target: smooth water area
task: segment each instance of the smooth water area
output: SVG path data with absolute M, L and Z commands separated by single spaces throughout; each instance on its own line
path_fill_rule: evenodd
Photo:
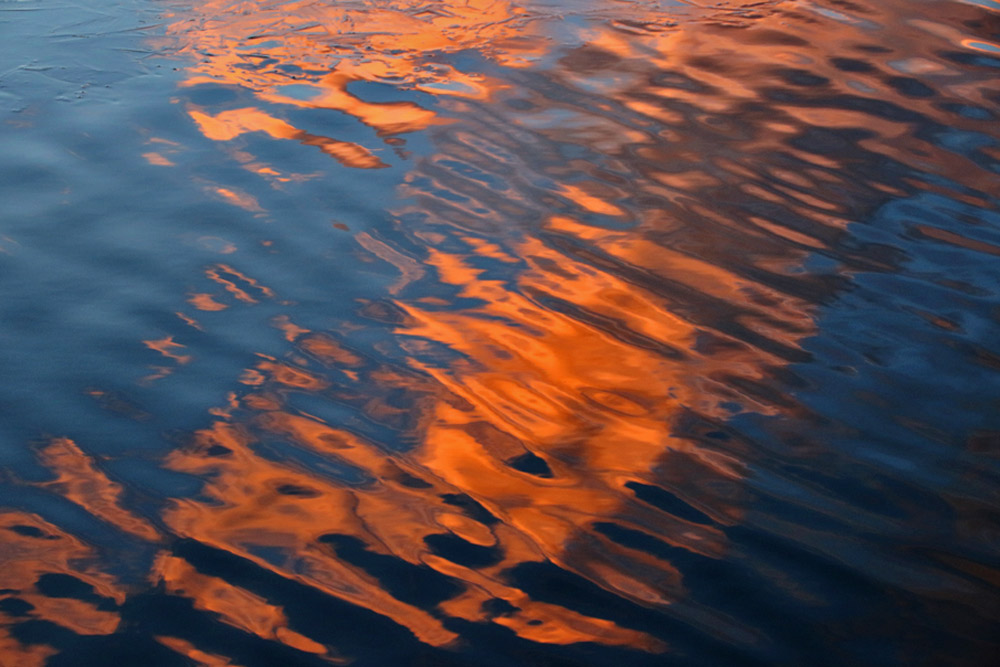
M 747 2 L 508 0 L 0 0 L 0 666 L 584 665 L 997 665 L 1000 651 L 1000 5 L 992 0 L 797 0 Z

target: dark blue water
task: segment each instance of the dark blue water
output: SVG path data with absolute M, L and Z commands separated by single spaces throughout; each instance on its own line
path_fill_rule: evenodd
M 1000 5 L 990 0 L 853 2 L 458 1 L 246 2 L 0 0 L 0 666 L 89 665 L 995 665 L 1000 655 L 1000 325 Z

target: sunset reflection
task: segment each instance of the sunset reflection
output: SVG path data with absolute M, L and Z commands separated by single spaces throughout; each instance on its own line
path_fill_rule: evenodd
M 826 424 L 798 395 L 817 390 L 793 370 L 813 360 L 824 308 L 861 272 L 890 273 L 907 259 L 871 240 L 851 245 L 848 233 L 890 200 L 916 189 L 907 169 L 969 174 L 963 186 L 931 177 L 918 188 L 982 205 L 995 175 L 979 167 L 984 154 L 969 136 L 933 143 L 912 130 L 915 123 L 973 125 L 919 88 L 918 74 L 950 95 L 985 104 L 997 90 L 968 80 L 938 52 L 972 37 L 891 1 L 854 22 L 827 3 L 728 2 L 702 8 L 691 3 L 591 3 L 560 13 L 547 4 L 476 0 L 323 3 L 215 0 L 168 16 L 166 35 L 150 40 L 185 59 L 174 104 L 192 144 L 151 139 L 136 160 L 192 184 L 232 233 L 198 229 L 186 242 L 199 267 L 183 275 L 166 318 L 151 317 L 136 340 L 145 374 L 134 379 L 144 389 L 184 378 L 199 412 L 158 423 L 171 449 L 150 454 L 139 441 L 136 470 L 117 464 L 131 454 L 93 456 L 82 438 L 49 437 L 31 453 L 37 469 L 22 485 L 70 507 L 143 547 L 142 582 L 100 564 L 102 550 L 29 510 L 0 510 L 4 552 L 15 565 L 0 574 L 0 615 L 0 653 L 39 666 L 57 649 L 24 641 L 6 630 L 16 616 L 51 622 L 81 636 L 111 635 L 128 625 L 129 601 L 158 594 L 198 621 L 155 634 L 156 645 L 204 665 L 238 664 L 195 626 L 285 650 L 278 655 L 339 664 L 355 658 L 295 605 L 306 594 L 366 613 L 424 646 L 460 652 L 469 627 L 509 641 L 656 656 L 674 650 L 652 613 L 730 645 L 754 644 L 756 635 L 692 593 L 692 570 L 704 574 L 739 551 L 732 535 L 754 511 L 771 453 L 732 424 Z M 903 13 L 928 42 L 878 66 L 824 56 L 824 43 L 875 54 L 870 31 Z M 996 255 L 997 245 L 925 224 L 915 232 L 953 247 Z M 553 572 L 592 597 L 637 609 L 633 615 L 562 601 Z M 132 493 L 120 479 L 148 465 L 165 476 L 154 492 Z M 184 151 L 210 152 L 224 167 L 186 170 Z M 363 228 L 337 221 L 368 206 L 379 213 Z M 349 256 L 351 264 L 327 284 L 320 270 Z M 323 236 L 308 228 L 302 209 L 320 209 Z M 74 596 L 52 591 L 71 580 Z
M 564 181 L 559 169 L 541 167 L 566 213 L 540 218 L 542 238 L 512 232 L 491 237 L 466 229 L 465 214 L 536 219 L 535 193 L 524 187 L 505 188 L 506 210 L 495 205 L 486 179 L 457 178 L 446 157 L 488 174 L 490 130 L 474 145 L 452 146 L 446 117 L 412 102 L 367 102 L 347 90 L 352 82 L 381 82 L 483 105 L 508 85 L 438 63 L 439 55 L 473 48 L 502 66 L 519 68 L 545 56 L 550 44 L 532 12 L 507 3 L 440 3 L 422 13 L 406 2 L 355 9 L 314 5 L 267 7 L 234 17 L 209 4 L 195 31 L 182 19 L 173 28 L 199 56 L 183 85 L 231 85 L 249 89 L 264 106 L 212 111 L 190 107 L 189 114 L 205 137 L 223 143 L 253 132 L 318 147 L 346 167 L 385 167 L 375 148 L 310 134 L 275 115 L 291 107 L 343 111 L 387 139 L 397 134 L 442 127 L 443 153 L 421 160 L 403 190 L 417 204 L 398 215 L 435 215 L 442 222 L 409 231 L 427 245 L 418 256 L 364 231 L 354 237 L 363 249 L 400 271 L 391 302 L 370 307 L 394 309 L 399 346 L 413 354 L 401 367 L 371 363 L 371 353 L 338 344 L 335 332 L 313 332 L 295 323 L 294 312 L 273 322 L 296 347 L 289 364 L 265 356 L 241 377 L 252 390 L 167 462 L 171 469 L 208 479 L 203 501 L 180 501 L 164 517 L 174 532 L 238 555 L 280 574 L 391 618 L 429 645 L 448 646 L 458 639 L 442 622 L 442 616 L 501 625 L 530 641 L 557 644 L 593 642 L 659 652 L 666 647 L 657 638 L 533 598 L 511 583 L 508 573 L 526 562 L 550 562 L 638 605 L 666 606 L 684 595 L 683 576 L 670 562 L 619 544 L 593 526 L 611 524 L 713 559 L 726 552 L 722 531 L 661 512 L 637 501 L 627 484 L 653 484 L 675 454 L 696 462 L 708 475 L 738 481 L 741 462 L 670 434 L 670 424 L 688 412 L 722 420 L 730 413 L 719 405 L 739 399 L 743 408 L 771 413 L 776 407 L 725 390 L 727 379 L 757 380 L 782 358 L 735 343 L 708 354 L 695 351 L 706 334 L 697 320 L 676 311 L 672 298 L 564 249 L 549 238 L 562 238 L 633 271 L 672 281 L 722 303 L 767 299 L 754 327 L 789 348 L 809 329 L 806 304 L 646 235 L 663 223 L 663 214 L 618 203 L 640 196 L 662 197 L 664 185 L 686 191 L 719 183 L 711 176 L 651 174 L 622 188 L 595 181 Z M 405 601 L 344 552 L 353 549 L 398 559 L 415 573 L 432 571 L 460 586 L 431 608 Z M 288 404 L 301 392 L 348 403 L 375 422 L 400 425 L 413 447 L 398 452 Z M 626 130 L 599 113 L 588 120 L 599 124 L 571 139 L 612 154 L 647 136 Z M 207 275 L 245 306 L 258 301 L 214 268 Z M 625 220 L 633 229 L 617 232 L 573 216 L 573 212 Z M 420 294 L 433 282 L 462 302 L 482 304 L 466 308 Z M 211 312 L 228 307 L 216 296 L 198 293 L 188 299 L 198 309 Z M 318 473 L 293 462 L 309 453 L 342 473 Z M 668 53 L 673 41 L 655 38 L 647 44 Z M 716 520 L 739 521 L 739 509 L 732 506 Z M 502 280 L 477 266 L 506 266 Z M 613 29 L 592 43 L 611 46 Z M 528 124 L 534 113 L 505 122 Z M 540 138 L 558 131 L 537 128 Z
M 245 390 L 165 462 L 168 469 L 206 480 L 198 498 L 174 500 L 161 519 L 173 534 L 245 559 L 263 570 L 392 619 L 428 646 L 449 647 L 460 641 L 447 618 L 500 625 L 528 641 L 557 645 L 587 642 L 657 652 L 668 649 L 662 640 L 612 621 L 531 597 L 510 575 L 526 563 L 550 563 L 636 605 L 664 608 L 685 597 L 684 575 L 672 562 L 609 537 L 617 529 L 710 559 L 724 557 L 728 542 L 718 526 L 740 521 L 739 504 L 711 508 L 715 526 L 657 510 L 635 497 L 634 485 L 656 485 L 677 456 L 709 478 L 739 482 L 743 470 L 737 452 L 710 451 L 672 432 L 672 425 L 689 417 L 723 420 L 737 408 L 771 414 L 778 406 L 730 390 L 735 379 L 753 383 L 784 362 L 780 352 L 768 352 L 707 328 L 699 314 L 678 309 L 678 293 L 695 292 L 708 303 L 743 304 L 747 328 L 789 350 L 810 330 L 807 303 L 726 269 L 713 249 L 697 253 L 674 247 L 658 234 L 681 223 L 656 207 L 634 207 L 627 202 L 644 197 L 670 202 L 675 195 L 720 186 L 720 179 L 701 167 L 669 172 L 648 171 L 644 161 L 667 146 L 598 109 L 563 125 L 547 123 L 543 108 L 503 119 L 541 142 L 571 142 L 614 156 L 637 144 L 632 182 L 566 179 L 567 169 L 543 163 L 530 165 L 548 182 L 543 193 L 516 178 L 502 186 L 505 202 L 496 201 L 494 156 L 527 139 L 484 125 L 476 141 L 466 141 L 468 127 L 452 133 L 449 118 L 413 102 L 367 102 L 348 90 L 352 82 L 382 82 L 464 104 L 486 104 L 508 84 L 435 62 L 439 54 L 473 49 L 503 67 L 521 68 L 545 56 L 551 44 L 531 12 L 506 2 L 441 3 L 423 12 L 407 2 L 355 9 L 309 4 L 234 8 L 230 3 L 205 5 L 197 19 L 179 19 L 171 29 L 198 60 L 189 67 L 183 86 L 224 85 L 249 89 L 261 105 L 217 110 L 190 105 L 186 111 L 202 135 L 215 142 L 232 142 L 250 133 L 318 148 L 347 168 L 384 168 L 381 148 L 310 133 L 282 117 L 292 108 L 341 111 L 374 130 L 388 146 L 397 134 L 431 130 L 442 152 L 420 159 L 405 179 L 400 217 L 433 216 L 436 221 L 404 232 L 423 247 L 416 254 L 366 231 L 354 235 L 360 248 L 400 272 L 385 301 L 362 307 L 362 314 L 390 313 L 391 331 L 408 357 L 393 365 L 373 360 L 373 353 L 341 343 L 337 331 L 313 331 L 297 323 L 294 310 L 271 321 L 293 347 L 286 361 L 265 354 L 239 378 Z M 160 553 L 150 579 L 235 628 L 307 653 L 326 655 L 334 649 L 290 628 L 282 608 L 219 577 L 203 574 L 181 557 Z M 188 293 L 187 302 L 206 316 L 235 307 L 253 307 L 276 296 L 272 289 L 228 263 L 204 270 L 217 291 Z M 411 445 L 399 450 L 294 406 L 302 394 L 349 407 L 375 423 L 388 425 Z M 359 556 L 398 563 L 391 568 L 440 581 L 441 591 L 427 600 L 394 589 Z M 623 89 L 603 88 L 601 94 L 629 105 L 658 63 L 653 59 Z M 198 363 L 172 335 L 144 344 L 177 364 Z M 263 210 L 256 198 L 220 183 L 215 194 L 252 214 Z M 514 229 L 490 234 L 482 227 L 501 217 L 535 221 L 537 235 Z M 611 26 L 587 40 L 604 54 L 627 48 Z M 631 38 L 670 59 L 676 37 Z M 583 53 L 575 76 L 595 76 L 608 60 Z M 91 500 L 92 511 L 128 529 L 127 514 Z M 204 649 L 172 638 L 165 645 L 192 655 Z M 654 287 L 658 280 L 677 286 L 673 294 Z M 790 265 L 802 259 L 794 251 L 779 258 Z M 541 214 L 547 201 L 560 213 Z M 449 159 L 467 165 L 457 173 Z
M 78 538 L 34 514 L 14 511 L 0 512 L 0 559 L 4 564 L 0 574 L 0 656 L 14 664 L 30 667 L 43 664 L 57 650 L 43 644 L 18 642 L 4 627 L 25 618 L 47 621 L 83 636 L 108 635 L 118 630 L 120 618 L 113 608 L 125 600 L 125 592 L 111 576 L 100 570 L 96 551 Z
M 489 0 L 432 3 L 412 1 L 328 5 L 300 2 L 257 5 L 224 0 L 200 6 L 195 17 L 178 17 L 168 32 L 180 43 L 180 53 L 194 55 L 198 61 L 189 67 L 183 86 L 231 86 L 253 91 L 253 97 L 265 106 L 343 112 L 374 129 L 382 141 L 376 147 L 310 133 L 259 107 L 233 108 L 213 115 L 193 105 L 187 111 L 207 138 L 224 142 L 245 133 L 263 132 L 276 139 L 288 139 L 316 147 L 350 168 L 378 168 L 387 166 L 378 153 L 388 145 L 398 145 L 394 135 L 424 130 L 449 120 L 415 102 L 369 102 L 349 90 L 350 85 L 363 82 L 398 85 L 438 96 L 484 101 L 503 83 L 476 73 L 466 73 L 426 56 L 475 49 L 504 64 L 514 66 L 542 53 L 544 48 L 531 28 L 532 13 L 509 2 Z

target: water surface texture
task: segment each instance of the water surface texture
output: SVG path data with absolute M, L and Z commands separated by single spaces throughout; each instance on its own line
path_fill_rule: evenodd
M 1000 117 L 1000 5 L 992 0 L 804 0 L 741 2 L 549 0 L 0 0 L 0 665 L 244 666 L 995 665 L 1000 655 Z

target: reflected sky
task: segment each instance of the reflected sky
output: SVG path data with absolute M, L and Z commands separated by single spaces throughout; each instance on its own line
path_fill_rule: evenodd
M 996 648 L 996 389 L 997 206 L 1000 15 L 990 2 L 548 2 L 456 1 L 226 2 L 80 6 L 62 13 L 25 3 L 23 25 L 50 43 L 14 69 L 5 130 L 19 150 L 2 160 L 15 213 L 0 235 L 12 291 L 1 333 L 10 354 L 0 517 L 6 575 L 0 575 L 0 657 L 28 665 L 91 665 L 110 658 L 151 665 L 474 664 L 922 664 L 986 665 Z M 82 32 L 119 55 L 78 44 Z M 62 63 L 82 48 L 77 70 Z

